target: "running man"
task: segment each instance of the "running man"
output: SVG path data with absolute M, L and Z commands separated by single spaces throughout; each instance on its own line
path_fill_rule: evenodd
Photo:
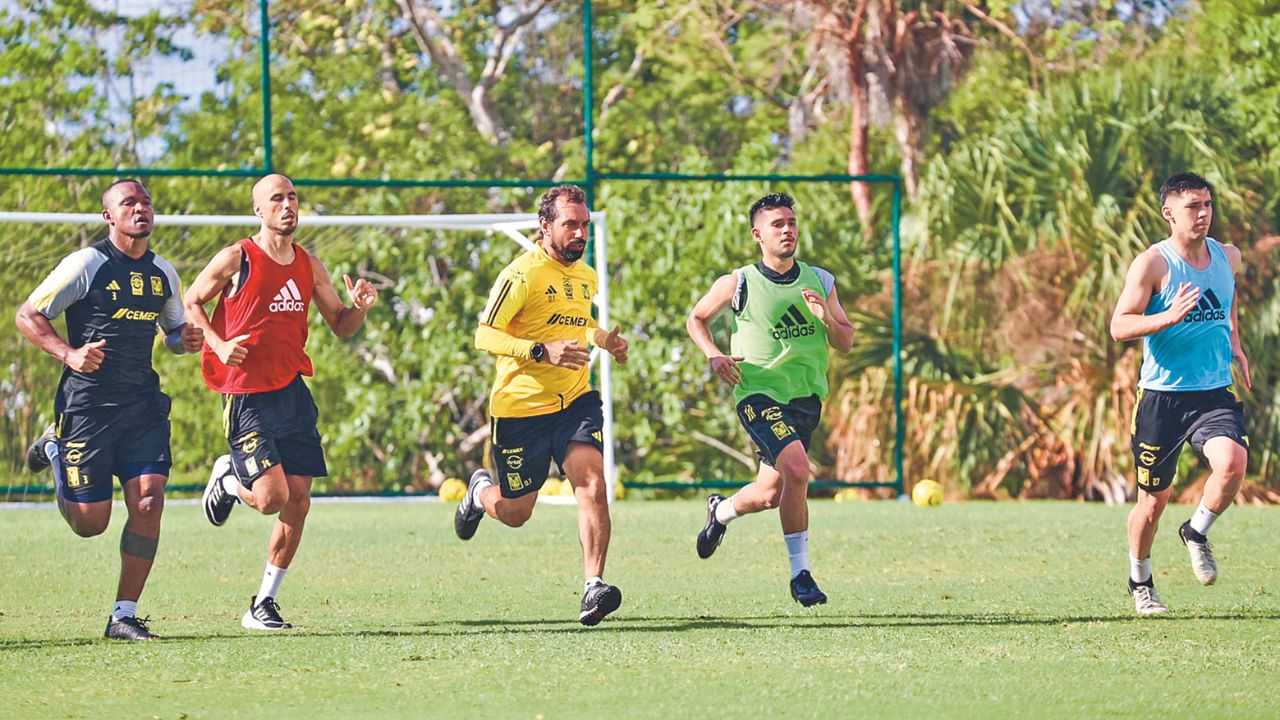
M 690 337 L 708 359 L 713 373 L 733 388 L 739 419 L 756 445 L 761 462 L 756 479 L 729 498 L 713 493 L 708 499 L 707 520 L 695 543 L 700 558 L 709 558 L 721 543 L 729 522 L 742 515 L 778 508 L 790 563 L 790 594 L 805 607 L 827 602 L 812 576 L 809 563 L 807 490 L 810 477 L 808 451 L 828 389 L 828 344 L 845 354 L 851 351 L 854 331 L 841 304 L 831 272 L 795 260 L 798 234 L 793 198 L 777 192 L 758 199 L 748 211 L 752 235 L 761 248 L 761 260 L 721 276 L 693 308 L 686 325 Z M 708 323 L 728 305 L 732 310 L 733 326 L 728 356 L 716 345 Z
M 565 184 L 548 190 L 541 199 L 538 212 L 541 235 L 537 247 L 518 257 L 501 272 L 491 292 L 474 340 L 477 348 L 497 355 L 496 376 L 490 399 L 492 458 L 497 478 L 484 468 L 475 471 L 454 518 L 458 538 L 470 540 L 486 513 L 506 525 L 519 528 L 530 518 L 553 459 L 572 485 L 579 507 L 578 525 L 586 578 L 579 619 L 583 625 L 594 626 L 621 605 L 621 590 L 602 581 L 611 530 L 602 451 L 602 400 L 589 384 L 589 344 L 603 349 L 621 364 L 627 361 L 628 345 L 617 328 L 606 334 L 590 315 L 598 281 L 595 271 L 580 260 L 586 248 L 590 217 L 582 190 Z
M 267 563 L 262 582 L 240 624 L 249 630 L 276 631 L 292 627 L 280 615 L 276 597 L 299 545 L 309 509 L 312 480 L 328 473 L 317 425 L 319 412 L 302 377 L 313 375 L 312 363 L 306 353 L 309 308 L 313 302 L 332 331 L 340 338 L 349 339 L 359 330 L 378 293 L 367 281 L 343 277 L 352 306 L 345 306 L 336 293 L 324 264 L 292 240 L 298 221 L 298 197 L 290 179 L 276 173 L 258 180 L 252 191 L 254 214 L 261 219 L 260 232 L 218 252 L 185 294 L 186 318 L 205 332 L 202 367 L 206 385 L 224 395 L 224 429 L 231 455 L 218 458 L 202 499 L 206 517 L 214 526 L 222 526 L 238 501 L 265 515 L 277 515 L 269 542 Z M 204 307 L 215 297 L 217 302 L 211 321 Z
M 68 255 L 19 308 L 15 324 L 32 343 L 65 364 L 54 400 L 55 423 L 27 451 L 28 468 L 37 472 L 53 464 L 57 505 L 67 524 L 81 537 L 99 536 L 109 527 L 114 476 L 120 479 L 128 516 L 120 541 L 121 570 L 116 599 L 104 633 L 106 638 L 135 641 L 156 639 L 144 618 L 137 618 L 137 604 L 156 556 L 167 480 L 171 465 L 169 399 L 160 389 L 159 378 L 153 368 L 152 353 L 157 325 L 165 333 L 164 344 L 172 353 L 196 352 L 202 345 L 201 330 L 183 322 L 180 280 L 172 265 L 149 249 L 154 219 L 151 197 L 142 182 L 129 179 L 116 181 L 104 192 L 102 217 L 109 227 L 107 238 Z M 51 321 L 65 311 L 68 341 L 59 336 Z
M 1207 237 L 1213 217 L 1213 187 L 1203 178 L 1190 172 L 1170 177 L 1160 189 L 1161 215 L 1170 224 L 1170 236 L 1138 255 L 1130 267 L 1111 321 L 1111 334 L 1117 342 L 1142 338 L 1144 355 L 1130 433 L 1137 471 L 1138 498 L 1128 520 L 1130 574 L 1128 587 L 1139 615 L 1162 614 L 1168 610 L 1154 587 L 1149 557 L 1160 519 L 1169 500 L 1181 449 L 1188 441 L 1212 469 L 1198 507 L 1177 533 L 1189 552 L 1193 573 L 1204 586 L 1215 583 L 1219 572 L 1206 535 L 1216 519 L 1231 505 L 1242 483 L 1248 460 L 1248 440 L 1244 426 L 1242 403 L 1233 384 L 1231 364 L 1237 362 L 1245 387 L 1251 387 L 1249 362 L 1242 348 L 1235 295 L 1235 276 L 1242 264 L 1240 249 Z

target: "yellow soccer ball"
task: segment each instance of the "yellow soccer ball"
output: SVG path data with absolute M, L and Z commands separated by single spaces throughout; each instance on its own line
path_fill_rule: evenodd
M 561 494 L 561 489 L 562 481 L 557 478 L 547 478 L 539 492 L 543 496 L 557 496 Z
M 466 483 L 459 479 L 455 478 L 447 478 L 441 485 L 439 489 L 439 496 L 442 501 L 453 502 L 460 502 L 465 496 L 467 489 Z
M 919 482 L 915 485 L 912 491 L 912 499 L 915 504 L 922 507 L 927 507 L 938 506 L 943 502 L 944 496 L 943 489 L 941 485 L 935 481 L 926 479 Z

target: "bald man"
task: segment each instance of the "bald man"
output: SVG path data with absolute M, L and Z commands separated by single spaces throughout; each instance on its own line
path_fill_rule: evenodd
M 116 640 L 150 640 L 157 637 L 137 615 L 137 604 L 156 556 L 166 484 L 171 462 L 169 404 L 152 364 L 152 351 L 157 325 L 165 334 L 165 346 L 176 354 L 198 351 L 203 343 L 199 329 L 184 322 L 179 279 L 173 266 L 148 248 L 154 220 L 150 194 L 140 181 L 129 179 L 116 181 L 104 192 L 102 216 L 109 228 L 107 238 L 68 255 L 19 308 L 15 324 L 32 343 L 65 364 L 54 400 L 55 423 L 28 449 L 27 464 L 34 472 L 53 465 L 58 509 L 74 533 L 85 538 L 105 532 L 112 510 L 113 476 L 120 480 L 128 515 L 120 542 L 121 570 L 116 599 L 104 636 Z M 65 312 L 68 339 L 61 338 L 51 321 Z
M 263 581 L 240 622 L 245 629 L 277 632 L 291 627 L 280 615 L 276 596 L 299 545 L 308 511 L 313 478 L 328 474 L 317 423 L 319 414 L 303 376 L 313 376 L 313 366 L 305 351 L 309 308 L 313 302 L 333 333 L 346 340 L 359 330 L 378 292 L 363 278 L 354 283 L 344 274 L 350 307 L 339 298 L 324 264 L 292 240 L 298 223 L 298 195 L 291 181 L 283 175 L 271 174 L 258 181 L 252 190 L 253 212 L 262 221 L 258 233 L 219 251 L 192 284 L 184 299 L 187 320 L 204 332 L 202 371 L 207 386 L 224 396 L 223 426 L 231 454 L 218 458 L 202 499 L 206 517 L 214 526 L 223 526 L 236 503 L 243 503 L 265 515 L 276 515 Z M 217 298 L 212 319 L 206 313 L 206 304 Z

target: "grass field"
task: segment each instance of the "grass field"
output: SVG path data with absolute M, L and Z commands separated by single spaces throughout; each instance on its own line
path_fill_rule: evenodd
M 513 531 L 487 519 L 469 544 L 453 538 L 450 504 L 314 505 L 303 546 L 280 595 L 284 615 L 301 627 L 286 635 L 250 635 L 237 622 L 261 575 L 268 521 L 239 508 L 224 528 L 209 527 L 195 505 L 169 507 L 158 562 L 141 608 L 166 640 L 141 646 L 100 640 L 114 590 L 121 507 L 107 536 L 76 539 L 52 508 L 0 511 L 0 698 L 0 718 L 589 717 L 606 719 L 640 717 L 1274 717 L 1278 715 L 1280 564 L 1275 548 L 1280 509 L 1235 508 L 1213 530 L 1223 575 L 1213 588 L 1196 584 L 1174 530 L 1191 508 L 1173 508 L 1156 546 L 1157 585 L 1173 612 L 1164 619 L 1138 619 L 1125 592 L 1124 509 L 1074 503 L 949 504 L 930 511 L 899 503 L 816 503 L 812 512 L 814 573 L 832 602 L 805 611 L 786 594 L 787 565 L 775 515 L 737 520 L 715 558 L 698 561 L 692 545 L 704 508 L 695 502 L 630 502 L 617 505 L 608 579 L 625 591 L 622 610 L 594 630 L 577 625 L 581 569 L 573 507 L 540 507 L 526 527 Z

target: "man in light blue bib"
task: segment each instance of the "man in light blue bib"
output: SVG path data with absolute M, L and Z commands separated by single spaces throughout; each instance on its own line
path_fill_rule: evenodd
M 1193 572 L 1202 585 L 1214 584 L 1219 572 L 1206 535 L 1215 520 L 1232 504 L 1242 482 L 1248 459 L 1248 438 L 1244 428 L 1243 408 L 1232 377 L 1231 363 L 1237 363 L 1245 388 L 1251 387 L 1248 361 L 1241 345 L 1234 279 L 1242 264 L 1240 249 L 1208 237 L 1213 211 L 1213 188 L 1202 176 L 1183 172 L 1168 179 L 1161 188 L 1161 214 L 1170 225 L 1171 235 L 1137 256 L 1130 267 L 1111 322 L 1111 334 L 1117 341 L 1143 339 L 1143 361 L 1130 431 L 1137 473 L 1138 499 L 1128 521 L 1130 568 L 1129 589 L 1139 615 L 1160 614 L 1168 610 L 1154 588 L 1149 557 L 1159 521 L 1169 500 L 1181 450 L 1187 442 L 1209 463 L 1211 474 L 1205 485 L 1202 499 L 1191 519 L 1179 526 L 1179 538 L 1189 550 Z

